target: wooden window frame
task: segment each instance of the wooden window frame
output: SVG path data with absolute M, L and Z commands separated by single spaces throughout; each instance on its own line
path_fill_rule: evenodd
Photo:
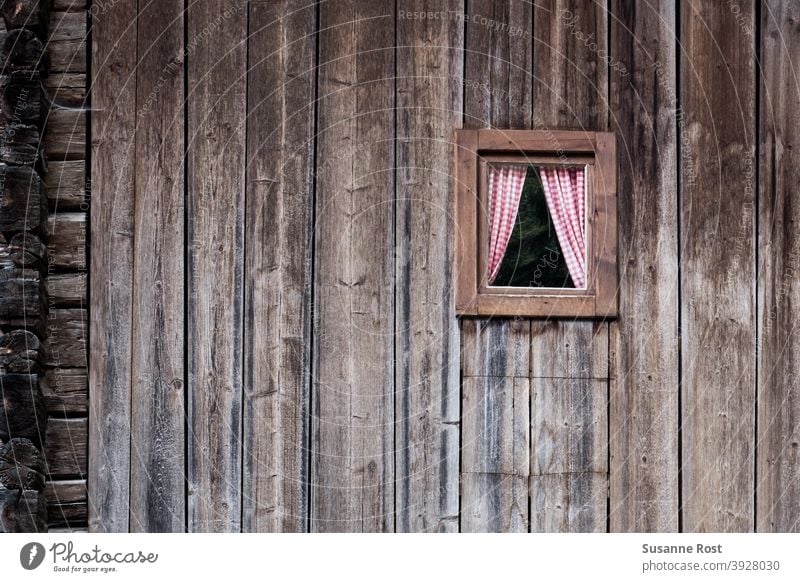
M 455 296 L 456 312 L 459 316 L 547 317 L 608 319 L 618 316 L 617 217 L 616 135 L 608 132 L 479 129 L 456 131 L 455 204 L 454 212 L 456 224 L 455 264 L 456 282 Z M 485 284 L 485 268 L 487 259 L 485 215 L 487 192 L 486 166 L 491 163 L 514 163 L 566 165 L 585 165 L 587 169 L 587 289 L 560 289 L 527 287 L 490 287 Z

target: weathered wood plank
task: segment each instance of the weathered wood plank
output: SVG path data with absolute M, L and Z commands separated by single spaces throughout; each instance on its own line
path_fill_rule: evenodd
M 87 247 L 87 221 L 85 212 L 58 212 L 48 217 L 47 221 L 48 247 L 50 266 L 57 269 L 85 271 L 87 265 L 86 261 Z
M 0 33 L 0 60 L 3 64 L 3 74 L 9 74 L 15 71 L 40 71 L 47 68 L 48 60 L 43 44 L 33 31 L 25 29 L 16 29 Z
M 86 200 L 86 173 L 85 160 L 75 161 L 49 161 L 48 170 L 44 177 L 46 194 L 50 208 L 55 211 L 84 210 L 89 209 Z
M 28 490 L 8 490 L 0 485 L 0 533 L 27 533 L 36 532 L 47 533 L 46 504 L 44 494 L 36 491 Z
M 622 0 L 615 0 L 611 7 L 612 66 L 610 72 L 613 115 L 619 127 L 619 177 L 620 215 L 619 227 L 620 303 L 618 323 L 612 326 L 613 383 L 610 406 L 610 531 L 643 532 L 673 532 L 678 530 L 678 387 L 679 383 L 678 336 L 677 154 L 676 114 L 677 103 L 676 50 L 676 1 L 661 0 L 638 7 Z
M 379 1 L 359 2 L 345 0 L 323 3 L 320 14 L 319 116 L 315 242 L 314 379 L 313 383 L 311 525 L 313 531 L 394 531 L 394 463 L 393 422 L 394 418 L 393 337 L 394 294 L 393 205 L 394 14 L 391 6 Z
M 484 376 L 476 378 L 462 378 L 462 391 L 461 529 L 466 532 L 527 532 L 529 526 L 528 503 L 528 480 L 530 473 L 530 382 L 529 378 L 494 376 Z
M 92 313 L 90 334 L 92 357 L 89 378 L 92 394 L 90 405 L 91 430 L 89 444 L 91 472 L 88 478 L 89 531 L 127 532 L 129 528 L 131 359 L 131 325 L 133 260 L 134 168 L 136 109 L 135 68 L 137 62 L 136 27 L 130 25 L 136 21 L 137 9 L 134 3 L 107 3 L 102 19 L 92 22 L 92 105 L 96 109 L 91 116 L 92 130 L 91 268 L 90 291 L 92 299 Z
M 44 137 L 44 150 L 48 160 L 60 161 L 85 159 L 86 149 L 87 112 L 79 109 L 71 109 L 53 108 L 49 113 L 45 126 Z
M 49 414 L 54 415 L 63 415 L 88 414 L 88 385 L 87 370 L 83 368 L 53 368 L 46 371 L 45 376 L 45 381 L 42 386 Z
M 681 401 L 683 528 L 689 532 L 745 532 L 754 530 L 754 489 L 755 307 L 754 180 L 755 76 L 754 1 L 738 2 L 739 11 L 721 10 L 717 4 L 706 0 L 681 3 L 681 106 L 689 132 L 681 158 L 680 204 L 682 397 Z
M 184 327 L 184 208 L 183 37 L 183 4 L 173 1 L 141 5 L 137 20 L 140 61 L 137 68 L 138 122 L 136 147 L 135 186 L 134 274 L 131 435 L 132 448 L 131 471 L 131 506 L 130 529 L 134 532 L 179 532 L 185 530 Z
M 531 378 L 562 378 L 575 379 L 580 378 L 605 379 L 609 377 L 608 356 L 609 352 L 608 337 L 608 327 L 606 323 L 587 321 L 574 321 L 553 320 L 549 321 L 534 321 L 531 325 Z
M 250 532 L 301 532 L 307 530 L 310 437 L 311 253 L 313 198 L 313 162 L 315 93 L 316 11 L 312 4 L 297 10 L 290 1 L 250 4 L 247 137 L 248 143 L 246 228 L 247 246 L 245 269 L 244 428 L 245 449 L 243 483 L 243 530 Z
M 48 479 L 52 481 L 64 478 L 85 478 L 87 473 L 88 418 L 77 418 L 69 419 L 51 418 L 48 423 L 45 448 L 43 452 L 46 459 L 48 472 Z M 92 472 L 96 471 L 93 466 Z
M 532 438 L 531 531 L 604 531 L 606 525 L 608 462 L 598 451 L 607 449 L 607 442 L 599 427 L 606 427 L 608 410 L 598 404 L 607 402 L 606 393 L 601 394 L 600 386 L 607 388 L 607 381 L 590 381 L 589 378 L 606 378 L 608 373 L 607 324 L 582 321 L 558 321 L 532 325 L 532 374 L 536 379 L 532 386 L 532 418 L 539 430 L 553 425 L 552 445 L 568 456 L 589 451 L 591 455 L 578 459 L 556 458 L 557 469 L 547 467 L 548 449 L 541 450 L 542 436 Z M 581 2 L 577 0 L 550 0 L 534 5 L 533 71 L 533 103 L 532 126 L 556 129 L 606 130 L 608 124 L 607 86 L 609 62 L 599 55 L 608 51 L 606 2 Z M 586 424 L 587 430 L 579 429 L 582 422 Z M 590 398 L 580 398 L 584 391 Z M 574 419 L 572 426 L 566 418 Z
M 31 269 L 22 269 L 14 268 L 0 270 L 0 326 L 6 330 L 12 330 L 16 328 L 22 328 L 31 330 L 41 335 L 47 323 L 47 307 L 44 288 L 41 275 L 38 271 Z
M 608 472 L 607 384 L 606 380 L 538 378 L 531 381 L 531 532 L 606 532 Z
M 47 336 L 44 341 L 45 360 L 48 367 L 53 368 L 83 368 L 87 367 L 86 344 L 87 340 L 88 318 L 87 309 L 68 308 L 64 309 L 59 308 L 50 310 L 47 323 Z
M 239 531 L 241 524 L 241 497 L 242 449 L 241 444 L 244 203 L 245 175 L 246 71 L 247 4 L 239 0 L 198 0 L 188 8 L 188 38 L 195 40 L 194 50 L 188 49 L 188 166 L 187 187 L 188 257 L 187 282 L 189 286 L 188 325 L 189 427 L 188 466 L 188 526 L 190 531 Z M 203 32 L 211 26 L 214 35 Z
M 397 197 L 395 226 L 397 242 L 396 369 L 396 433 L 399 446 L 396 462 L 396 530 L 405 532 L 456 531 L 459 508 L 459 427 L 458 328 L 454 314 L 452 259 L 453 246 L 450 209 L 453 130 L 462 124 L 463 23 L 455 19 L 425 20 L 397 18 L 397 160 L 396 187 Z M 462 12 L 464 2 L 404 0 L 397 3 L 398 10 L 411 11 L 436 10 Z
M 800 15 L 800 1 L 781 2 L 770 0 L 762 5 L 761 61 L 763 68 L 761 79 L 760 165 L 758 299 L 759 310 L 758 367 L 758 418 L 756 482 L 757 530 L 765 532 L 800 532 L 800 435 L 800 388 L 797 371 L 800 366 L 800 332 L 795 311 L 800 303 L 800 238 L 796 226 L 800 218 L 800 198 L 797 189 L 800 178 L 800 155 L 795 142 L 800 126 L 800 90 L 796 81 L 800 68 L 800 32 L 796 24 Z
M 88 278 L 86 273 L 51 273 L 45 280 L 45 285 L 47 290 L 48 298 L 51 307 L 78 307 L 83 308 L 87 306 L 87 280 Z
M 47 111 L 46 102 L 42 92 L 42 82 L 41 75 L 37 72 L 18 71 L 10 74 L 0 75 L 0 109 L 5 123 L 20 123 L 41 126 L 43 119 L 43 113 Z
M 47 501 L 48 517 L 48 524 L 57 526 L 86 523 L 87 517 L 87 493 L 85 480 L 66 480 L 62 481 L 49 481 L 45 490 L 45 497 Z
M 47 43 L 51 73 L 67 72 L 72 73 L 85 73 L 87 60 L 86 39 L 87 41 L 86 13 L 81 11 L 52 11 L 50 18 L 50 35 Z M 114 7 L 105 2 L 103 18 L 94 22 L 94 26 L 108 26 L 108 20 L 114 18 Z
M 51 73 L 43 81 L 46 98 L 49 102 L 50 107 L 55 108 L 84 108 L 88 106 L 86 102 L 86 74 L 82 73 Z

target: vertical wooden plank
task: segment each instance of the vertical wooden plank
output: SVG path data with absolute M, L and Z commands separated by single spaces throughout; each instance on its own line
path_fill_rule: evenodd
M 677 138 L 676 131 L 677 87 L 675 46 L 676 8 L 675 0 L 660 0 L 641 5 L 615 0 L 611 7 L 611 67 L 612 129 L 618 130 L 619 208 L 619 240 L 620 300 L 619 319 L 612 326 L 614 381 L 610 404 L 610 527 L 612 531 L 635 532 L 673 532 L 678 530 L 678 414 L 679 364 L 678 351 Z M 682 136 L 687 128 L 681 123 Z
M 315 289 L 312 482 L 311 528 L 315 531 L 394 531 L 394 389 L 393 374 L 394 320 L 393 186 L 394 151 L 394 39 L 395 17 L 392 6 L 380 1 L 335 0 L 320 5 L 319 111 L 315 254 Z
M 413 12 L 432 11 L 457 14 L 464 11 L 464 2 L 401 0 L 397 2 L 397 131 L 398 143 L 396 183 L 397 203 L 395 224 L 397 229 L 396 390 L 396 428 L 399 447 L 396 461 L 397 531 L 455 531 L 458 525 L 459 499 L 459 430 L 458 331 L 454 311 L 452 260 L 454 231 L 451 218 L 453 130 L 459 127 L 462 119 L 463 23 L 459 18 L 413 19 Z
M 683 526 L 685 531 L 747 532 L 754 529 L 754 482 L 755 312 L 754 198 L 755 192 L 754 141 L 755 113 L 754 2 L 741 0 L 734 11 L 707 0 L 681 3 L 682 58 L 681 63 L 681 103 L 689 130 L 688 143 L 682 146 L 680 204 L 682 384 L 682 464 Z
M 243 238 L 245 150 L 247 4 L 240 0 L 197 0 L 188 8 L 188 177 L 187 217 L 188 229 L 188 377 L 189 435 L 188 458 L 188 527 L 190 531 L 239 531 L 241 519 L 241 465 Z
M 535 379 L 532 384 L 531 501 L 531 531 L 606 531 L 608 465 L 607 458 L 607 381 L 593 379 L 607 377 L 607 344 L 608 324 L 579 321 L 561 321 L 533 325 L 532 335 L 532 374 Z M 607 8 L 606 2 L 581 2 L 577 0 L 548 0 L 534 6 L 534 64 L 532 124 L 536 127 L 604 131 L 608 125 L 607 83 L 608 74 Z
M 92 317 L 90 326 L 91 358 L 89 372 L 91 398 L 89 452 L 92 470 L 88 478 L 89 504 L 89 530 L 101 532 L 127 532 L 129 523 L 131 359 L 131 316 L 132 302 L 135 126 L 136 120 L 136 4 L 127 2 L 110 5 L 102 20 L 95 23 L 92 35 L 92 103 L 96 110 L 92 116 L 92 127 L 91 274 Z
M 534 378 L 531 382 L 531 532 L 606 532 L 607 472 L 607 381 L 586 378 L 568 379 L 552 378 Z
M 528 484 L 530 472 L 529 436 L 530 432 L 530 381 L 528 377 L 485 376 L 473 378 L 464 378 L 462 382 L 462 456 L 461 471 L 462 485 L 461 530 L 467 532 L 527 532 L 529 526 L 528 503 Z
M 131 505 L 130 530 L 136 532 L 168 532 L 185 531 L 184 447 L 185 440 L 184 421 L 184 176 L 183 71 L 183 3 L 177 0 L 143 5 L 136 21 L 138 32 L 136 172 L 135 197 L 133 338 L 132 342 Z
M 533 19 L 531 2 L 517 0 L 479 0 L 469 4 L 469 18 L 466 25 L 464 88 L 464 128 L 496 127 L 506 129 L 529 129 L 531 125 L 532 75 L 532 36 Z M 468 393 L 466 376 L 518 376 L 527 378 L 529 374 L 530 322 L 482 319 L 462 321 L 460 327 L 462 351 L 462 375 L 465 379 L 462 388 L 462 450 L 466 458 L 473 449 L 484 452 L 484 446 L 495 447 L 499 450 L 529 442 L 526 430 L 525 441 L 497 441 L 480 429 L 491 414 L 496 426 L 515 426 L 515 418 L 505 416 L 522 410 L 522 403 L 515 399 L 513 409 L 502 405 L 503 392 L 484 386 L 481 407 L 473 409 L 475 396 Z M 461 527 L 463 531 L 528 531 L 528 461 L 514 473 L 476 472 L 461 464 Z M 489 20 L 508 26 L 486 26 Z
M 315 84 L 316 20 L 314 5 L 295 10 L 289 1 L 250 4 L 247 137 L 248 147 L 246 224 L 247 242 L 245 265 L 244 439 L 243 530 L 251 532 L 305 532 L 308 510 L 309 397 L 310 373 L 311 246 L 313 200 L 314 88 Z
M 769 0 L 762 5 L 761 76 L 759 236 L 759 333 L 758 418 L 756 484 L 757 530 L 768 532 L 800 532 L 800 465 L 798 428 L 800 424 L 800 388 L 797 371 L 800 366 L 800 333 L 797 328 L 796 306 L 800 304 L 800 235 L 796 226 L 800 221 L 800 195 L 796 189 L 800 179 L 800 152 L 794 142 L 800 130 L 800 89 L 797 82 L 800 71 L 800 31 L 796 24 L 800 16 L 800 2 L 795 0 L 784 2 Z

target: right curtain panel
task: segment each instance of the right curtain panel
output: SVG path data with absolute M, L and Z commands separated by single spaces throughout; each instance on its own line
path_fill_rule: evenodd
M 546 200 L 563 255 L 575 287 L 586 288 L 585 193 L 585 172 L 583 168 L 540 167 L 539 172 Z

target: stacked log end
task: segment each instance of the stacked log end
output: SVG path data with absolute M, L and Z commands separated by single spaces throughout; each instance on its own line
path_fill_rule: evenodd
M 0 397 L 0 532 L 47 532 L 47 508 L 44 491 L 48 473 L 43 449 L 47 427 L 47 406 L 43 347 L 48 320 L 45 278 L 47 271 L 47 202 L 42 177 L 46 169 L 42 138 L 47 102 L 43 97 L 42 80 L 47 71 L 47 57 L 44 46 L 51 0 L 0 0 L 0 11 L 6 30 L 0 34 L 0 59 L 4 64 L 0 84 Z

